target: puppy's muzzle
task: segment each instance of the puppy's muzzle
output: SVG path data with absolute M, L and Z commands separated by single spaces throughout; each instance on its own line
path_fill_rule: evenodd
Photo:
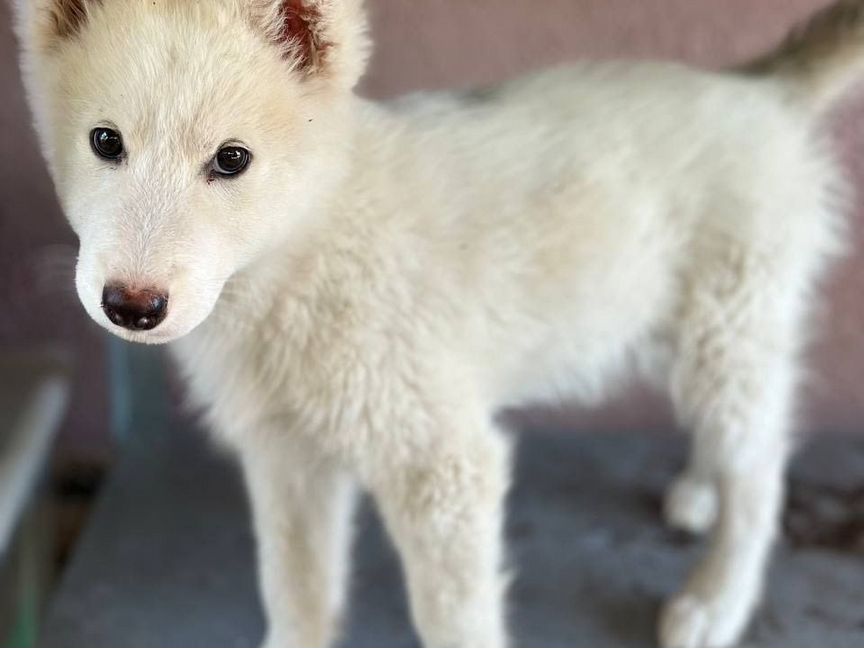
M 167 293 L 152 289 L 133 289 L 119 284 L 109 284 L 104 287 L 102 299 L 102 307 L 109 320 L 116 325 L 134 331 L 143 331 L 155 329 L 164 319 L 167 313 L 168 299 Z

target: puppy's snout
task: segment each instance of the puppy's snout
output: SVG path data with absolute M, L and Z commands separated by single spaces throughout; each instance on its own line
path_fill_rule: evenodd
M 104 287 L 102 299 L 102 307 L 109 320 L 116 325 L 135 331 L 141 331 L 150 330 L 158 326 L 164 319 L 167 313 L 168 297 L 167 293 L 152 289 L 133 289 L 119 284 L 109 284 Z

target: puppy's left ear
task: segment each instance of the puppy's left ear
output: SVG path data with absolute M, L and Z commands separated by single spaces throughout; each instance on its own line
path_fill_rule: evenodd
M 362 0 L 249 0 L 254 21 L 263 29 L 266 37 L 274 46 L 279 48 L 282 56 L 292 69 L 308 78 L 326 81 L 346 89 L 352 89 L 364 73 L 371 49 L 367 31 L 368 26 Z

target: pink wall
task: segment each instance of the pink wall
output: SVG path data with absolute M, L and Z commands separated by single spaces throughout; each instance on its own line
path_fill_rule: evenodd
M 367 94 L 380 98 L 420 88 L 443 88 L 489 82 L 548 65 L 581 58 L 644 57 L 676 59 L 716 68 L 746 59 L 777 42 L 793 22 L 825 4 L 825 0 L 517 0 L 370 0 L 376 49 L 371 70 L 362 87 Z M 76 348 L 80 361 L 72 411 L 64 435 L 64 449 L 74 454 L 91 456 L 106 450 L 107 426 L 103 345 L 101 337 L 75 301 L 69 276 L 44 263 L 45 247 L 73 242 L 59 214 L 29 127 L 16 70 L 6 2 L 0 1 L 0 132 L 6 145 L 0 157 L 0 318 L 0 347 L 32 342 L 59 341 Z M 814 348 L 815 366 L 808 398 L 802 405 L 808 428 L 824 430 L 861 430 L 864 417 L 864 395 L 859 387 L 864 375 L 864 309 L 858 296 L 864 293 L 864 256 L 861 252 L 838 269 L 828 287 L 829 299 L 822 310 L 823 331 Z M 617 400 L 613 407 L 589 413 L 572 410 L 552 415 L 554 420 L 576 426 L 661 428 L 669 425 L 668 411 L 660 400 L 639 390 Z M 851 172 L 859 182 L 864 178 L 864 101 L 846 108 L 833 127 Z M 853 215 L 857 250 L 864 250 L 864 200 Z M 49 258 L 69 257 L 69 248 L 50 248 Z
M 0 350 L 48 345 L 65 347 L 75 351 L 75 369 L 70 410 L 64 426 L 61 452 L 83 458 L 102 458 L 109 452 L 108 435 L 104 345 L 97 326 L 88 321 L 77 300 L 72 281 L 76 244 L 60 213 L 32 131 L 18 76 L 16 46 L 10 30 L 9 2 L 0 0 L 0 139 L 4 145 L 0 149 Z
M 541 67 L 581 58 L 665 58 L 715 67 L 747 59 L 780 40 L 790 25 L 828 3 L 824 0 L 540 0 L 367 0 L 372 13 L 376 50 L 373 64 L 364 86 L 372 95 L 385 96 L 420 88 L 440 88 L 490 82 Z

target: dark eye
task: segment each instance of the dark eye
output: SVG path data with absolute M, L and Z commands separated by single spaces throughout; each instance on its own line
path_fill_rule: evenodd
M 123 155 L 124 151 L 123 141 L 120 133 L 109 128 L 100 127 L 91 131 L 91 144 L 94 152 L 100 157 L 109 160 L 117 160 Z
M 246 169 L 251 159 L 251 154 L 247 149 L 237 146 L 226 146 L 219 150 L 213 160 L 212 165 L 212 171 L 216 174 L 222 176 L 234 176 L 239 174 Z

